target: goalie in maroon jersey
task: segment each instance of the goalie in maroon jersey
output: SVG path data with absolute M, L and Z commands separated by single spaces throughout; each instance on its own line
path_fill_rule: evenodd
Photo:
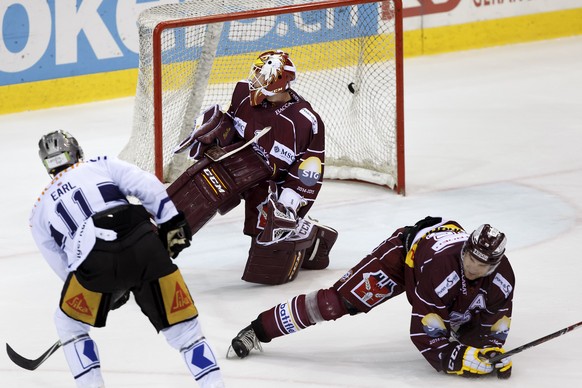
M 343 316 L 367 312 L 395 296 L 405 293 L 412 307 L 410 331 L 411 340 L 428 362 L 438 371 L 470 377 L 482 376 L 496 371 L 498 378 L 510 378 L 512 363 L 509 356 L 492 365 L 488 359 L 502 352 L 509 331 L 515 280 L 513 271 L 505 253 L 506 235 L 486 223 L 468 235 L 457 222 L 440 218 L 427 217 L 412 226 L 400 228 L 349 271 L 331 287 L 296 296 L 263 312 L 233 339 L 228 356 L 246 357 L 252 349 L 262 350 L 261 343 L 269 342 L 274 338 L 293 333 L 323 321 L 335 320 Z
M 265 284 L 281 284 L 295 279 L 299 268 L 322 269 L 329 265 L 329 252 L 337 237 L 335 230 L 306 217 L 321 188 L 324 166 L 324 123 L 308 102 L 290 87 L 296 76 L 296 70 L 288 54 L 281 51 L 268 51 L 260 54 L 252 66 L 249 78 L 236 84 L 228 110 L 224 114 L 218 105 L 210 107 L 197 119 L 192 133 L 175 148 L 176 153 L 188 151 L 189 157 L 197 161 L 168 188 L 168 192 L 178 208 L 184 211 L 194 233 L 218 212 L 223 214 L 235 207 L 241 199 L 245 199 L 245 219 L 243 233 L 253 238 L 242 280 Z M 234 147 L 238 151 L 227 157 L 217 158 L 216 147 L 229 151 L 236 145 L 251 141 L 252 147 Z

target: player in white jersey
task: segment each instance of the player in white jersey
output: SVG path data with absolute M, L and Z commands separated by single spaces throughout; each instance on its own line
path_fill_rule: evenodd
M 224 386 L 220 370 L 213 353 L 201 330 L 198 320 L 198 312 L 179 269 L 172 261 L 182 250 L 190 245 L 191 231 L 182 213 L 178 212 L 161 182 L 154 176 L 128 163 L 106 156 L 84 161 L 82 149 L 75 138 L 63 131 L 56 131 L 43 136 L 39 142 L 39 155 L 53 181 L 44 190 L 34 206 L 30 218 L 30 225 L 34 239 L 43 255 L 53 269 L 64 282 L 59 307 L 55 314 L 55 324 L 70 369 L 78 387 L 105 387 L 100 370 L 100 360 L 96 345 L 89 335 L 90 327 L 105 327 L 108 312 L 123 305 L 132 293 L 137 303 L 155 328 L 163 333 L 170 345 L 181 352 L 190 371 L 201 387 L 215 388 Z M 139 198 L 141 205 L 129 204 L 128 196 Z

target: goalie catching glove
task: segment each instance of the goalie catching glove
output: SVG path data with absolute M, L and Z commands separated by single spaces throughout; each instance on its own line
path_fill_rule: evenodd
M 183 212 L 179 211 L 177 215 L 159 226 L 158 231 L 159 235 L 164 246 L 167 250 L 169 254 L 174 260 L 182 250 L 190 246 L 190 242 L 192 238 L 192 232 L 190 227 L 187 222 Z
M 189 159 L 200 160 L 207 149 L 216 144 L 223 147 L 229 144 L 233 141 L 235 133 L 230 116 L 223 113 L 220 109 L 219 105 L 213 105 L 205 111 L 196 119 L 194 128 L 188 137 L 181 141 L 174 149 L 175 154 L 181 153 L 189 149 Z
M 268 245 L 276 243 L 283 240 L 295 232 L 298 222 L 295 209 L 282 203 L 279 199 L 276 183 L 271 181 L 269 187 L 269 193 L 266 206 L 264 210 L 265 214 L 261 214 L 261 222 L 264 223 L 264 228 L 257 238 L 257 242 L 261 245 Z M 300 204 L 300 201 L 295 201 L 295 203 Z M 290 191 L 294 193 L 291 189 L 285 189 Z
M 453 348 L 450 357 L 443 359 L 444 369 L 447 373 L 461 375 L 465 377 L 477 377 L 497 371 L 497 377 L 501 379 L 506 379 L 510 377 L 511 373 L 512 363 L 510 357 L 505 358 L 495 364 L 491 364 L 488 360 L 500 353 L 506 353 L 503 349 L 498 347 L 482 348 L 476 348 L 459 344 Z

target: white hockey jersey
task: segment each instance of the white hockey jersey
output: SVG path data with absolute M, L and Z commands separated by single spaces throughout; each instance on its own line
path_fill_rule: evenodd
M 42 254 L 54 271 L 64 280 L 69 272 L 75 271 L 91 251 L 96 241 L 96 230 L 91 215 L 129 202 L 127 196 L 137 197 L 158 224 L 168 221 L 178 212 L 168 196 L 164 185 L 154 176 L 129 163 L 110 157 L 104 156 L 75 164 L 58 174 L 43 191 L 34 206 L 30 216 L 30 225 L 33 237 Z

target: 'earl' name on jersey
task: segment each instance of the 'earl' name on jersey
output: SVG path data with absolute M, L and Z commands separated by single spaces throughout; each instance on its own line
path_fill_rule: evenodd
M 72 185 L 70 182 L 66 182 L 61 184 L 57 184 L 57 189 L 51 192 L 50 191 L 50 195 L 53 200 L 53 201 L 57 201 L 61 196 L 68 192 L 74 190 L 72 189 L 76 189 L 76 186 Z

